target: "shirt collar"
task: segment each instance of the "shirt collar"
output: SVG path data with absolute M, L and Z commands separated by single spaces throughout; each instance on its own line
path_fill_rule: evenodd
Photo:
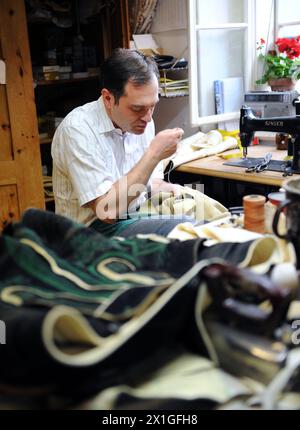
M 103 133 L 115 131 L 116 129 L 113 123 L 107 113 L 105 108 L 102 96 L 98 99 L 99 112 L 100 116 L 99 129 L 100 133 Z
M 115 132 L 121 136 L 125 137 L 130 133 L 126 132 L 123 132 L 120 128 L 116 128 L 108 115 L 106 110 L 104 104 L 102 96 L 98 99 L 99 104 L 100 114 L 101 119 L 99 127 L 100 134 L 108 132 Z

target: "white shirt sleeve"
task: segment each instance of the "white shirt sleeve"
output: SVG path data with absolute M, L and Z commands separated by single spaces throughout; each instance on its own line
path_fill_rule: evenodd
M 151 175 L 150 180 L 157 179 L 155 178 L 164 179 L 164 170 L 163 161 L 160 161 L 156 167 L 153 171 Z
M 76 195 L 81 206 L 103 195 L 109 191 L 115 181 L 111 174 L 110 170 L 107 168 L 108 164 L 105 160 L 105 156 L 101 152 L 101 148 L 94 136 L 88 129 L 73 127 L 75 126 L 68 126 L 61 129 L 61 134 L 60 139 L 63 139 L 63 143 L 65 164 L 69 174 Z

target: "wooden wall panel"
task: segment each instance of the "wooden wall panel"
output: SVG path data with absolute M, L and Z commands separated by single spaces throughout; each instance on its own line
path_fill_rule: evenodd
M 107 2 L 105 7 L 101 15 L 101 22 L 103 57 L 105 59 L 110 55 L 113 49 L 118 47 L 129 48 L 130 42 L 130 32 L 129 13 L 128 0 L 120 0 L 117 2 L 115 2 L 115 6 L 112 10 L 110 2 Z
M 4 84 L 0 85 L 0 161 L 6 161 L 12 159 L 12 144 L 10 127 L 10 123 L 8 111 L 8 107 L 6 91 L 6 87 Z M 0 44 L 0 59 L 3 60 L 3 55 L 2 51 L 1 42 Z
M 0 161 L 7 161 L 12 159 L 12 140 L 11 136 L 10 123 L 8 111 L 8 107 L 6 91 L 5 85 L 0 85 Z
M 18 190 L 16 185 L 9 185 L 7 186 L 1 186 L 0 189 L 0 229 L 2 229 L 8 222 L 17 220 L 20 216 L 18 201 Z
M 28 207 L 44 208 L 44 202 L 40 153 L 37 119 L 35 105 L 32 73 L 24 0 L 0 0 L 0 43 L 3 60 L 6 64 L 6 85 L 1 85 L 0 100 L 1 115 L 0 120 L 0 126 L 4 124 L 0 136 L 1 141 L 0 146 L 1 153 L 0 160 L 0 187 L 4 186 L 4 190 L 1 198 L 9 197 L 5 189 L 10 185 L 18 191 L 13 195 L 17 196 L 18 208 L 15 212 L 19 215 Z M 8 211 L 6 217 L 11 218 Z M 11 164 L 7 161 L 12 158 Z
M 120 0 L 120 10 L 121 14 L 122 30 L 122 46 L 125 48 L 129 48 L 130 44 L 131 33 L 130 28 L 129 13 L 129 9 L 128 0 Z

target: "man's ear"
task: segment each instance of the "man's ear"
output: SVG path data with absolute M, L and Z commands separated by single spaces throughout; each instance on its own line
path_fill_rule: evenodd
M 108 90 L 109 89 L 103 88 L 101 92 L 101 94 L 103 99 L 104 105 L 105 103 L 106 108 L 110 109 L 114 103 L 114 98 L 113 94 Z

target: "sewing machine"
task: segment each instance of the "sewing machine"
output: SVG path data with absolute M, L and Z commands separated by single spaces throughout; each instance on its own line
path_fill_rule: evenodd
M 241 109 L 240 124 L 240 138 L 243 149 L 243 158 L 247 159 L 248 148 L 251 143 L 256 131 L 265 131 L 281 133 L 285 133 L 290 135 L 288 146 L 288 155 L 292 156 L 291 170 L 294 172 L 300 173 L 300 101 L 295 101 L 296 111 L 296 115 L 294 116 L 263 118 L 258 118 L 254 116 L 252 110 L 247 106 L 243 106 Z

